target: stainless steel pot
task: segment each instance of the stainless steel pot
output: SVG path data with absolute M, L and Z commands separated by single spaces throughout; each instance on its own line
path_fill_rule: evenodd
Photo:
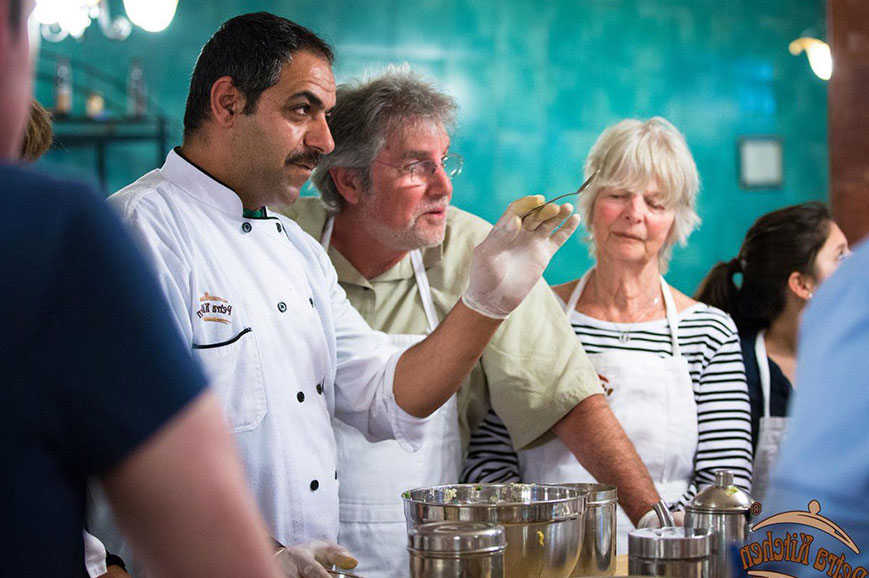
M 507 543 L 504 554 L 504 578 L 568 578 L 576 564 L 582 544 L 586 494 L 575 489 L 561 486 L 526 484 L 456 484 L 415 489 L 403 493 L 405 513 L 409 532 L 422 524 L 439 521 L 468 521 L 485 522 L 503 526 Z
M 749 531 L 750 509 L 753 501 L 750 495 L 733 485 L 733 472 L 726 470 L 717 470 L 715 474 L 715 485 L 702 489 L 685 509 L 685 527 L 706 528 L 713 532 L 713 537 L 710 568 L 710 578 L 725 578 L 730 575 L 728 553 L 730 544 L 734 542 L 741 544 L 747 540 Z
M 503 560 L 506 541 L 503 527 L 481 522 L 451 522 L 447 521 L 420 525 L 410 531 L 408 537 L 408 545 L 411 578 L 503 578 Z
M 566 483 L 561 485 L 588 493 L 582 545 L 578 561 L 570 576 L 614 576 L 616 564 L 617 522 L 616 510 L 617 506 L 617 487 L 612 485 L 595 483 Z
M 628 534 L 629 558 L 629 576 L 665 576 L 675 578 L 709 578 L 709 573 L 712 536 L 709 529 L 677 527 L 635 529 Z

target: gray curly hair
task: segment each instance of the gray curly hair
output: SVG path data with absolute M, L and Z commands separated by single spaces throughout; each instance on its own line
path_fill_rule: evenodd
M 453 98 L 437 90 L 433 85 L 404 66 L 389 68 L 378 76 L 364 81 L 345 84 L 338 87 L 336 105 L 332 111 L 329 125 L 335 144 L 335 151 L 322 157 L 312 176 L 312 181 L 331 215 L 341 212 L 343 200 L 329 172 L 332 168 L 339 167 L 354 169 L 362 176 L 363 185 L 367 190 L 371 181 L 370 168 L 392 131 L 421 119 L 432 120 L 448 130 L 454 125 L 457 106 Z

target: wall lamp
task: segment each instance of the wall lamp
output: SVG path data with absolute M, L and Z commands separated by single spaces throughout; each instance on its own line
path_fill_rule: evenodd
M 790 43 L 788 48 L 790 53 L 795 56 L 799 55 L 803 51 L 806 53 L 810 66 L 815 75 L 826 81 L 831 77 L 833 64 L 829 45 L 821 40 L 807 35 L 803 35 Z

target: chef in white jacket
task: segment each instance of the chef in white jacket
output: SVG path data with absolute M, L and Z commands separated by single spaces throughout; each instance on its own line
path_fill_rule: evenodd
M 278 556 L 289 575 L 326 576 L 317 562 L 353 566 L 353 560 L 335 544 L 338 525 L 338 482 L 335 440 L 330 421 L 333 416 L 375 439 L 395 438 L 406 450 L 418 449 L 426 433 L 427 417 L 453 395 L 500 324 L 533 287 L 553 254 L 579 224 L 569 205 L 545 207 L 524 220 L 519 217 L 543 202 L 542 197 L 527 197 L 513 203 L 490 234 L 476 249 L 468 288 L 463 297 L 428 338 L 407 350 L 389 343 L 387 335 L 371 330 L 349 303 L 319 242 L 302 232 L 291 219 L 271 213 L 266 205 L 293 203 L 320 157 L 334 148 L 326 118 L 336 99 L 330 48 L 307 29 L 265 12 L 236 17 L 223 24 L 202 50 L 192 76 L 186 112 L 183 146 L 171 152 L 163 166 L 110 197 L 156 270 L 179 327 L 219 393 L 260 508 L 279 547 Z

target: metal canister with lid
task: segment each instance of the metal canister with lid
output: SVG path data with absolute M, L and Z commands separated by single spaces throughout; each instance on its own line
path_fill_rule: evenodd
M 712 535 L 708 529 L 680 527 L 665 527 L 634 530 L 628 534 L 629 558 L 629 575 L 665 576 L 676 578 L 709 578 L 710 558 Z
M 566 483 L 561 485 L 588 492 L 581 551 L 576 565 L 570 576 L 611 576 L 615 574 L 617 533 L 617 488 L 613 485 L 597 483 Z
M 715 474 L 715 484 L 701 490 L 685 508 L 685 527 L 706 528 L 714 533 L 712 548 L 710 570 L 710 578 L 725 578 L 729 575 L 728 568 L 728 553 L 730 544 L 734 542 L 741 544 L 745 542 L 749 534 L 750 511 L 753 501 L 750 495 L 733 484 L 733 472 L 728 470 L 717 470 Z
M 412 529 L 408 534 L 408 549 L 410 557 L 410 578 L 503 578 L 504 549 L 506 544 L 504 527 L 482 522 L 446 521 L 423 524 Z

